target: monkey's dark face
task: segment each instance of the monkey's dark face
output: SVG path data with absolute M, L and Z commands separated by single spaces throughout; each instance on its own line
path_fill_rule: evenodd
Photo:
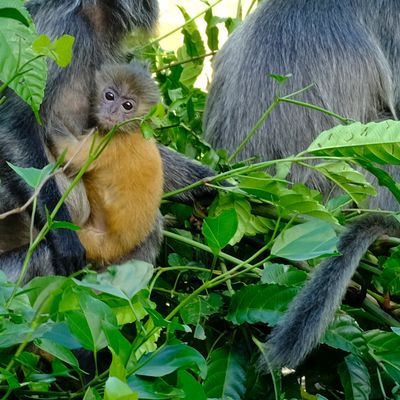
M 108 87 L 103 90 L 98 107 L 97 118 L 99 126 L 104 130 L 107 131 L 111 130 L 115 125 L 120 124 L 137 116 L 138 100 L 135 95 L 123 96 L 117 90 L 112 87 Z M 137 125 L 137 121 L 133 121 L 121 127 L 121 130 L 130 130 Z

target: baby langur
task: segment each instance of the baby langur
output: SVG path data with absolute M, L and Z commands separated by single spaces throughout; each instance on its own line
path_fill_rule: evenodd
M 85 249 L 88 260 L 102 266 L 121 260 L 130 253 L 148 237 L 156 223 L 163 187 L 162 161 L 155 141 L 145 139 L 140 131 L 137 119 L 119 127 L 101 154 L 91 165 L 83 178 L 91 210 L 89 219 L 77 233 Z M 116 125 L 137 117 L 143 117 L 159 100 L 159 90 L 145 67 L 138 63 L 105 65 L 96 74 L 96 96 L 92 107 L 94 121 L 99 134 L 88 138 L 89 131 L 75 138 L 70 135 L 57 142 L 57 151 L 60 155 L 66 148 L 65 162 L 69 162 L 68 173 L 75 175 L 87 160 L 91 148 L 96 148 L 106 133 Z

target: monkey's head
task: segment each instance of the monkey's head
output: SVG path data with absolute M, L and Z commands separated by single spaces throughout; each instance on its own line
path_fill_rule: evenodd
M 96 110 L 95 118 L 100 129 L 106 132 L 110 130 L 116 125 L 128 121 L 127 123 L 120 127 L 119 131 L 128 132 L 133 132 L 137 130 L 140 121 L 139 120 L 129 121 L 133 118 L 139 118 L 145 116 L 154 105 L 158 103 L 160 98 L 158 88 L 145 65 L 136 62 L 131 64 L 112 64 L 104 65 L 96 74 L 96 88 L 97 94 L 94 106 Z

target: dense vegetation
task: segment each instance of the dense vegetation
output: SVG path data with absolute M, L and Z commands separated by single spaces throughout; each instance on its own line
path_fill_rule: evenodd
M 154 109 L 142 124 L 144 135 L 155 135 L 160 142 L 215 168 L 219 173 L 207 182 L 199 182 L 216 188 L 218 194 L 211 204 L 203 203 L 192 207 L 174 202 L 167 193 L 161 207 L 167 221 L 162 252 L 156 266 L 134 261 L 99 274 L 89 269 L 74 277 L 38 277 L 25 286 L 10 283 L 0 274 L 0 394 L 2 398 L 169 399 L 365 399 L 400 398 L 400 324 L 399 320 L 400 256 L 399 239 L 391 238 L 385 242 L 384 256 L 379 245 L 367 255 L 354 278 L 345 301 L 319 347 L 298 370 L 262 375 L 256 367 L 263 343 L 319 259 L 336 253 L 337 236 L 343 229 L 341 225 L 360 214 L 353 204 L 362 208 L 366 198 L 376 193 L 357 165 L 369 170 L 400 199 L 399 186 L 380 168 L 383 164 L 398 163 L 400 151 L 399 123 L 391 121 L 364 125 L 341 119 L 344 124 L 334 129 L 335 143 L 331 138 L 332 130 L 324 133 L 301 154 L 286 159 L 259 162 L 255 159 L 238 164 L 222 150 L 212 149 L 202 138 L 202 122 L 206 93 L 193 85 L 203 68 L 204 58 L 219 51 L 218 34 L 221 29 L 233 30 L 243 16 L 239 5 L 237 19 L 217 17 L 209 7 L 205 13 L 207 43 L 203 42 L 194 19 L 181 7 L 186 23 L 181 29 L 185 44 L 176 52 L 164 52 L 157 39 L 138 49 L 136 56 L 149 59 L 163 96 L 163 104 Z M 45 37 L 37 37 L 28 15 L 18 0 L 11 0 L 0 5 L 0 80 L 6 83 L 0 89 L 1 103 L 5 101 L 4 88 L 10 85 L 38 113 L 46 79 L 46 56 L 64 66 L 68 63 L 72 39 L 65 36 L 53 44 Z M 300 163 L 334 181 L 343 191 L 343 195 L 327 199 L 302 184 L 293 185 L 286 179 L 292 163 Z M 55 171 L 54 165 L 43 171 L 15 168 L 32 186 L 39 188 L 45 179 Z M 93 376 L 89 377 L 80 371 L 75 350 L 80 348 L 92 356 Z M 32 243 L 32 250 L 50 229 L 74 226 L 54 220 L 54 213 L 49 215 L 48 225 Z M 263 118 L 277 106 L 295 95 L 277 98 Z M 26 91 L 20 91 L 15 83 L 23 74 Z M 273 75 L 277 86 L 284 86 L 287 77 Z M 219 186 L 224 179 L 231 186 Z M 292 107 L 308 107 L 301 103 Z

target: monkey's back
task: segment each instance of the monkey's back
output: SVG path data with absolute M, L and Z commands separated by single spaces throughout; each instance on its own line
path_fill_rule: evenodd
M 91 215 L 87 225 L 78 234 L 81 241 L 86 250 L 88 259 L 102 264 L 116 262 L 135 248 L 148 236 L 154 226 L 163 191 L 163 174 L 161 158 L 155 141 L 146 139 L 138 132 L 131 134 L 117 133 L 94 163 L 93 168 L 88 172 L 83 177 L 91 209 Z

